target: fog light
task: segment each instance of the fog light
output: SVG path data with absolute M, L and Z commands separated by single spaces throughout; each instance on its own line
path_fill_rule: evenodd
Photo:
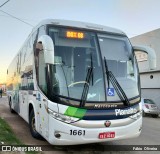
M 56 138 L 60 138 L 61 136 L 61 134 L 57 132 L 54 133 L 56 134 L 54 134 Z
M 139 112 L 129 117 L 132 119 L 136 120 L 142 116 L 142 111 Z

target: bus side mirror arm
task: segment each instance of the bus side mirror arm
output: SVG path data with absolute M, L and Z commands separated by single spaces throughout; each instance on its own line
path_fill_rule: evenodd
M 52 40 L 50 36 L 46 35 L 42 35 L 38 40 L 37 44 L 36 45 L 36 49 L 41 50 L 43 50 L 44 54 L 44 57 L 45 63 L 50 64 L 54 64 L 54 45 Z
M 133 46 L 133 48 L 134 52 L 138 52 L 137 51 L 143 52 L 148 54 L 149 68 L 151 70 L 155 70 L 156 68 L 156 54 L 154 50 L 154 49 L 151 48 L 147 46 Z

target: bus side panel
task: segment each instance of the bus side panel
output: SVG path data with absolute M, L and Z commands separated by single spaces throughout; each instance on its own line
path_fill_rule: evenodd
M 13 60 L 9 67 L 7 71 L 7 84 L 6 82 L 7 88 L 7 93 L 9 101 L 12 101 L 10 102 L 11 104 L 11 108 L 14 110 L 18 113 L 20 112 L 19 103 L 19 67 L 18 69 L 19 63 L 19 55 L 17 55 Z
M 21 91 L 23 90 L 19 91 L 19 101 L 20 111 L 20 115 L 26 122 L 30 122 L 28 120 L 28 91 L 23 91 L 25 90 Z

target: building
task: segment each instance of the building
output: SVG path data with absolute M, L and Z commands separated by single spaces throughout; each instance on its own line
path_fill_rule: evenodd
M 156 30 L 148 32 L 138 36 L 134 37 L 130 39 L 133 46 L 134 45 L 144 45 L 149 46 L 155 50 L 157 57 L 157 65 L 156 70 L 149 70 L 148 66 L 147 55 L 148 54 L 137 53 L 136 55 L 138 62 L 140 74 L 141 82 L 141 87 L 142 97 L 147 98 L 153 99 L 158 105 L 160 108 L 160 59 L 159 61 L 160 55 L 160 29 L 156 29 Z

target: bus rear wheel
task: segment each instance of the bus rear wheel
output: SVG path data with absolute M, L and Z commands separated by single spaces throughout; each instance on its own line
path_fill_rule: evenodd
M 42 136 L 36 131 L 36 127 L 35 118 L 34 110 L 32 110 L 29 117 L 29 126 L 31 134 L 34 138 L 38 139 L 42 139 Z

